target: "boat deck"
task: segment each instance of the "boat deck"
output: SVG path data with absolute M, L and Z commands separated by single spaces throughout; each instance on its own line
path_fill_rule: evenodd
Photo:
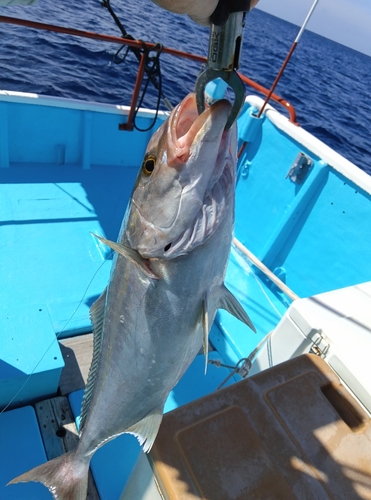
M 36 465 L 61 455 L 75 448 L 78 440 L 77 428 L 83 394 L 90 366 L 93 346 L 93 335 L 92 333 L 60 340 L 59 344 L 65 364 L 61 376 L 57 396 L 37 402 L 35 404 L 9 410 L 0 415 L 0 499 L 5 500 L 18 500 L 23 497 L 29 500 L 47 500 L 51 498 L 46 488 L 37 483 L 27 483 L 6 487 L 7 482 Z M 88 500 L 109 500 L 119 498 L 141 452 L 140 447 L 135 437 L 125 434 L 108 443 L 95 454 L 92 460 L 88 496 Z M 199 354 L 180 382 L 171 393 L 165 406 L 165 413 L 214 391 L 226 378 L 230 373 L 228 369 L 209 365 L 207 375 L 204 377 L 204 354 Z M 210 346 L 209 359 L 220 359 L 220 355 Z M 13 449 L 10 457 L 8 449 Z M 233 380 L 228 380 L 227 385 L 231 384 Z M 29 462 L 30 455 L 34 459 Z
M 59 392 L 61 396 L 67 396 L 71 393 L 85 388 L 91 362 L 93 350 L 93 333 L 83 335 L 60 340 L 59 344 L 65 364 L 65 366 L 62 371 L 59 386 Z
M 18 468 L 27 470 L 27 466 L 24 462 L 24 448 L 33 446 L 33 454 L 41 460 L 46 459 L 50 460 L 74 449 L 78 441 L 78 435 L 75 420 L 68 397 L 72 393 L 84 389 L 90 367 L 93 345 L 93 334 L 88 334 L 59 341 L 65 364 L 61 375 L 58 396 L 37 402 L 31 406 L 11 410 L 0 415 L 1 428 L 7 435 L 1 435 L 0 448 L 1 475 L 6 480 L 1 482 L 0 491 L 0 497 L 4 499 L 19 499 L 24 491 L 25 498 L 38 499 L 50 498 L 50 494 L 42 486 L 35 483 L 24 484 L 17 486 L 5 488 L 6 483 L 14 472 L 14 465 L 18 460 L 20 464 Z M 88 496 L 89 500 L 101 500 L 90 472 L 89 477 Z M 13 451 L 12 456 L 6 458 L 8 445 L 11 445 Z M 21 429 L 18 428 L 21 421 Z
M 65 364 L 61 374 L 59 389 L 60 396 L 35 404 L 35 409 L 47 457 L 49 460 L 64 453 L 72 450 L 77 446 L 78 436 L 75 420 L 69 401 L 68 396 L 73 393 L 84 389 L 87 379 L 91 362 L 93 349 L 93 333 L 88 334 L 61 340 L 59 343 Z M 93 476 L 90 471 L 89 475 L 88 492 L 87 498 L 90 500 L 100 500 Z

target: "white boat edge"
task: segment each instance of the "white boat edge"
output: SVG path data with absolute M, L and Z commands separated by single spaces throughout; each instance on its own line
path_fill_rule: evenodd
M 69 109 L 75 109 L 83 111 L 94 111 L 94 112 L 111 114 L 128 115 L 130 110 L 130 106 L 124 105 L 117 105 L 105 103 L 101 103 L 90 101 L 86 101 L 70 98 L 51 96 L 41 95 L 34 93 L 30 93 L 4 90 L 0 90 L 0 102 L 7 102 L 54 107 Z M 147 108 L 140 108 L 139 114 L 143 117 L 153 118 L 156 113 L 155 111 Z M 158 116 L 164 120 L 170 114 L 165 111 L 159 111 Z
M 345 158 L 328 146 L 323 142 L 301 127 L 294 124 L 276 109 L 268 104 L 265 110 L 265 114 L 272 124 L 301 144 L 318 156 L 331 167 L 346 177 L 359 186 L 368 193 L 371 194 L 371 176 L 362 170 L 353 163 Z M 259 96 L 247 96 L 246 101 L 251 106 L 260 109 L 264 102 Z
M 272 106 L 268 104 L 265 110 L 265 114 L 272 124 L 285 133 L 320 157 L 323 161 L 356 184 L 371 195 L 371 176 L 318 139 L 301 127 L 294 124 L 278 110 Z M 129 114 L 130 107 L 125 105 L 116 105 L 61 97 L 38 95 L 40 94 L 4 90 L 0 90 L 0 102 L 7 102 L 73 109 L 84 111 L 92 111 L 100 113 L 115 114 L 126 116 Z M 260 97 L 253 95 L 246 96 L 246 101 L 249 105 L 258 109 L 262 106 L 264 101 Z M 138 115 L 144 118 L 153 118 L 156 114 L 155 110 L 140 107 Z M 158 114 L 159 120 L 165 120 L 170 112 L 159 110 Z

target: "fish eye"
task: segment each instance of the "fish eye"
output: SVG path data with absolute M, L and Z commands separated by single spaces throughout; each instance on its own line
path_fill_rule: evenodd
M 144 175 L 149 176 L 151 175 L 154 170 L 156 159 L 154 155 L 149 155 L 143 162 L 142 167 L 142 171 Z

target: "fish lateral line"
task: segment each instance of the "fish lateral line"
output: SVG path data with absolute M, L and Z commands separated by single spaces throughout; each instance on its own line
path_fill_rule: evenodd
M 148 259 L 144 259 L 137 251 L 126 245 L 121 244 L 117 242 L 114 242 L 96 234 L 92 232 L 90 232 L 93 236 L 115 251 L 121 255 L 126 258 L 136 266 L 148 277 L 152 279 L 158 280 L 160 278 L 151 270 Z

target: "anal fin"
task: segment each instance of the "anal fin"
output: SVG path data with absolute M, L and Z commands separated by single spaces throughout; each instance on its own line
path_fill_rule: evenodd
M 256 333 L 256 330 L 251 320 L 239 302 L 233 294 L 228 290 L 224 284 L 223 284 L 221 288 L 220 293 L 219 303 L 218 307 L 227 310 L 231 314 L 244 323 Z
M 163 414 L 162 409 L 158 409 L 148 415 L 125 431 L 136 436 L 139 442 L 143 447 L 144 452 L 148 453 L 152 447 L 156 437 L 162 420 Z

